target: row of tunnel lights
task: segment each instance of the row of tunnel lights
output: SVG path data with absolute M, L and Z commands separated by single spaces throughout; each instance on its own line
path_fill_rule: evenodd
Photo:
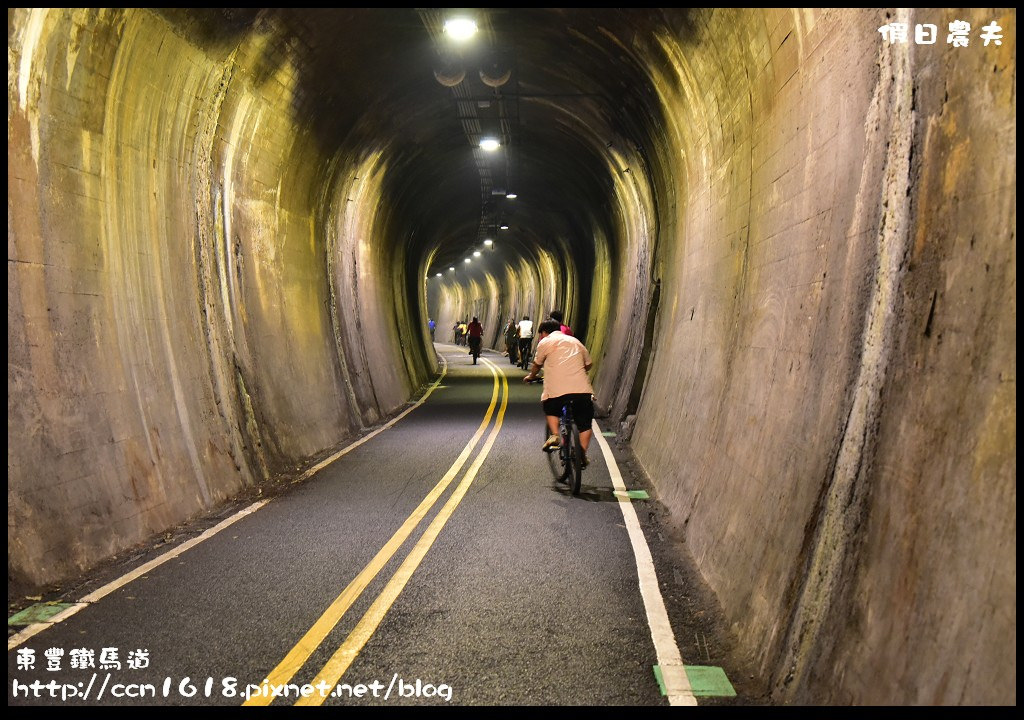
M 446 20 L 444 24 L 444 31 L 454 42 L 465 42 L 472 38 L 478 30 L 477 23 L 470 18 L 457 17 Z M 501 146 L 500 140 L 492 137 L 483 137 L 479 143 L 479 148 L 487 152 L 496 152 Z M 509 194 L 505 196 L 513 200 L 516 194 Z
M 444 22 L 444 31 L 453 40 L 457 42 L 467 41 L 475 35 L 478 29 L 476 22 L 468 18 L 452 18 Z M 487 152 L 496 152 L 502 145 L 497 139 L 490 137 L 481 138 L 479 148 Z M 493 249 L 494 243 L 493 239 L 484 239 L 484 245 L 489 249 Z M 504 196 L 508 199 L 516 199 L 517 195 L 513 193 L 508 193 Z M 473 250 L 473 257 L 480 257 L 482 254 L 480 250 Z M 472 258 L 466 257 L 463 263 L 468 264 L 472 263 Z M 508 230 L 509 226 L 501 225 L 499 230 Z M 452 266 L 448 270 L 453 273 L 456 267 Z M 438 272 L 435 277 L 442 278 L 442 273 Z
M 493 249 L 494 245 L 494 241 L 491 239 L 485 239 L 483 242 L 487 249 Z M 474 250 L 472 254 L 475 257 L 480 257 L 483 253 L 479 250 Z M 463 262 L 468 265 L 472 262 L 472 258 L 466 257 Z M 502 225 L 498 228 L 501 230 L 509 230 L 509 225 Z M 456 267 L 450 266 L 448 271 L 454 272 Z M 442 277 L 442 273 L 438 272 L 435 276 L 439 278 Z

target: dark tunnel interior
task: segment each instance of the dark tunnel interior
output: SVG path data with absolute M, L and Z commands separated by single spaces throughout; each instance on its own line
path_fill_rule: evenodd
M 500 328 L 512 317 L 542 318 L 558 307 L 590 350 L 599 417 L 628 440 L 739 639 L 741 652 L 786 702 L 999 703 L 1015 680 L 1015 576 L 1015 11 L 920 9 L 466 9 L 479 31 L 460 45 L 442 26 L 456 12 L 443 9 L 14 9 L 9 9 L 9 431 L 9 579 L 24 588 L 59 581 L 255 486 L 284 479 L 401 409 L 439 370 L 426 321 L 446 343 L 457 319 L 479 316 L 490 348 L 503 349 Z M 883 42 L 877 28 L 890 22 L 945 24 L 959 18 L 1010 28 L 1001 45 L 929 46 Z M 966 646 L 976 660 L 950 678 L 945 658 Z

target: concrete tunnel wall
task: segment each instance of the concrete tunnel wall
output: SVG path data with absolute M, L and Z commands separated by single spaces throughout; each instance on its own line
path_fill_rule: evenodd
M 203 45 L 153 11 L 9 10 L 9 574 L 38 583 L 64 577 L 263 480 L 291 470 L 399 407 L 434 370 L 424 322 L 434 314 L 442 342 L 457 317 L 481 314 L 490 344 L 509 316 L 538 318 L 560 305 L 597 360 L 593 379 L 601 410 L 627 435 L 732 626 L 744 657 L 778 701 L 810 703 L 1015 703 L 1015 13 L 972 11 L 782 11 L 652 12 L 644 23 L 594 29 L 587 52 L 638 71 L 623 86 L 621 115 L 587 101 L 549 108 L 577 132 L 604 194 L 603 208 L 547 231 L 517 228 L 474 268 L 433 278 L 434 255 L 409 251 L 409 222 L 389 186 L 399 151 L 383 129 L 326 155 L 292 102 L 300 87 L 288 62 L 267 63 L 269 33 L 247 28 L 233 44 Z M 1009 31 L 1000 47 L 888 46 L 876 30 L 888 21 L 943 25 L 959 18 L 978 28 L 994 19 Z
M 146 10 L 52 10 L 11 10 L 9 74 L 9 510 L 9 575 L 42 584 L 67 576 L 196 514 L 252 484 L 292 470 L 401 406 L 432 371 L 421 342 L 404 352 L 401 267 L 391 244 L 371 241 L 387 231 L 387 206 L 380 203 L 382 156 L 324 158 L 291 109 L 296 70 L 286 62 L 266 67 L 267 38 L 255 32 L 228 48 L 197 48 L 160 16 Z
M 1015 38 L 965 55 L 927 46 L 879 44 L 877 28 L 890 21 L 944 25 L 954 19 L 1014 28 L 1013 13 L 769 11 L 702 15 L 690 48 L 661 33 L 644 48 L 668 120 L 656 152 L 665 162 L 654 181 L 659 199 L 676 203 L 662 214 L 656 269 L 662 290 L 650 371 L 636 420 L 633 444 L 756 665 L 781 699 L 834 703 L 1002 703 L 1015 699 Z

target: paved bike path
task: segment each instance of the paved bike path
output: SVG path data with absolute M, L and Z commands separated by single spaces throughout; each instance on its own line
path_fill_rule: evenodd
M 541 444 L 540 387 L 521 384 L 524 373 L 493 352 L 484 352 L 508 377 L 508 400 L 500 429 L 468 489 L 403 589 L 339 682 L 448 686 L 453 704 L 664 704 L 651 669 L 656 660 L 638 588 L 633 557 L 602 457 L 594 444 L 581 498 L 574 498 L 553 481 Z M 345 455 L 302 484 L 204 542 L 23 644 L 36 654 L 36 671 L 19 670 L 15 652 L 9 652 L 9 704 L 76 705 L 82 700 L 11 697 L 11 680 L 55 682 L 84 689 L 95 672 L 102 683 L 106 669 L 70 669 L 70 651 L 79 648 L 94 649 L 98 666 L 101 648 L 118 648 L 122 670 L 111 670 L 112 684 L 153 684 L 159 696 L 142 700 L 104 696 L 102 704 L 239 704 L 240 698 L 223 696 L 224 678 L 237 678 L 240 687 L 264 679 L 402 524 L 455 461 L 480 426 L 492 398 L 493 376 L 487 364 L 474 365 L 464 349 L 439 345 L 449 362 L 449 373 L 427 401 L 389 429 Z M 410 536 L 291 679 L 295 684 L 309 682 L 348 636 L 464 476 L 498 418 L 500 397 L 486 431 L 463 468 Z M 373 697 L 372 690 L 364 697 L 326 698 L 327 705 L 444 702 L 442 697 Z M 148 667 L 132 671 L 125 666 L 130 650 L 148 650 Z M 46 672 L 45 649 L 64 650 L 60 671 Z M 183 697 L 185 676 L 198 688 L 195 697 Z

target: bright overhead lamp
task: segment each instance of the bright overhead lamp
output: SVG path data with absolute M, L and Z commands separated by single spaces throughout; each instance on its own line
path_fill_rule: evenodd
M 471 263 L 471 259 L 470 258 L 466 258 L 464 261 L 464 263 L 468 264 Z
M 479 251 L 474 251 L 473 254 L 474 257 L 479 257 L 481 256 L 481 252 Z
M 454 271 L 455 269 L 455 267 L 449 267 L 449 271 Z
M 508 230 L 510 226 L 506 225 L 501 225 L 499 229 L 502 230 Z
M 436 273 L 436 277 L 440 278 L 441 276 L 442 278 L 442 273 L 438 272 L 440 273 Z
M 515 199 L 517 198 L 517 194 L 515 193 L 507 193 L 506 196 L 507 199 Z
M 477 23 L 473 20 L 468 18 L 452 18 L 444 22 L 444 32 L 453 40 L 459 42 L 467 41 L 475 35 L 478 29 Z
M 479 147 L 483 150 L 490 152 L 494 152 L 501 146 L 499 140 L 492 138 L 484 138 L 479 142 Z
M 484 242 L 485 245 L 489 247 L 493 245 L 493 240 L 489 239 L 485 239 Z

